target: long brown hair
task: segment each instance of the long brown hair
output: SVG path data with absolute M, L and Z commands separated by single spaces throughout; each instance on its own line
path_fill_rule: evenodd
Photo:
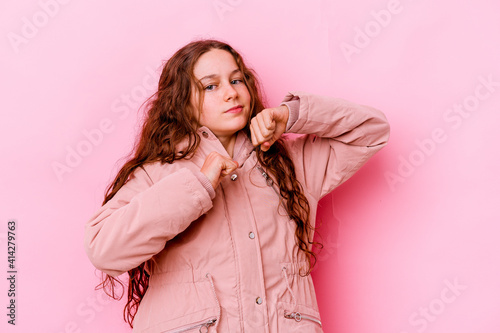
M 176 160 L 191 157 L 201 142 L 196 132 L 198 126 L 190 102 L 194 87 L 198 90 L 199 96 L 203 97 L 203 90 L 193 73 L 194 66 L 201 55 L 213 49 L 227 50 L 234 58 L 238 67 L 243 74 L 245 83 L 251 96 L 251 114 L 247 125 L 243 130 L 250 137 L 249 123 L 251 118 L 264 109 L 260 86 L 255 73 L 245 65 L 241 56 L 228 44 L 215 40 L 201 40 L 192 42 L 178 50 L 164 65 L 159 81 L 158 90 L 146 103 L 146 114 L 142 129 L 131 158 L 125 163 L 107 189 L 103 204 L 109 201 L 128 180 L 135 169 L 151 162 L 172 163 Z M 278 185 L 283 204 L 290 218 L 296 222 L 296 233 L 297 255 L 302 251 L 307 260 L 308 264 L 305 274 L 309 274 L 316 261 L 316 255 L 311 249 L 313 228 L 309 221 L 310 207 L 301 185 L 297 180 L 293 163 L 281 139 L 274 143 L 268 151 L 264 152 L 258 147 L 256 152 L 259 163 L 265 168 Z M 133 326 L 133 320 L 149 284 L 149 275 L 143 263 L 129 271 L 128 299 L 124 309 L 124 320 Z M 103 275 L 103 280 L 97 288 L 103 288 L 108 295 L 119 300 L 123 295 L 124 284 L 118 279 L 108 275 Z M 188 147 L 179 154 L 175 148 L 180 142 L 188 137 Z M 122 287 L 122 293 L 114 291 L 118 285 Z

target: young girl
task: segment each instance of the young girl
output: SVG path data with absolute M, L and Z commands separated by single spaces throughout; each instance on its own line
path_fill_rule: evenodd
M 278 107 L 264 108 L 256 76 L 232 47 L 215 39 L 191 42 L 176 52 L 164 66 L 157 91 L 152 98 L 133 157 L 123 166 L 108 190 L 103 205 L 86 225 L 85 238 L 86 251 L 93 265 L 108 275 L 103 283 L 114 295 L 115 277 L 125 272 L 129 275 L 128 302 L 123 313 L 135 332 L 321 332 L 321 322 L 310 272 L 316 258 L 311 249 L 317 205 L 319 200 L 350 177 L 374 154 L 386 144 L 389 134 L 388 122 L 380 111 L 336 98 L 317 96 L 301 92 L 290 92 Z M 290 137 L 283 133 L 297 133 Z

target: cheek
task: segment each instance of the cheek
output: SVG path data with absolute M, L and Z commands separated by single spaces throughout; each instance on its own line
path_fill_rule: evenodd
M 211 98 L 205 98 L 201 107 L 202 107 L 201 111 L 202 115 L 204 114 L 208 116 L 213 112 L 211 112 L 213 109 L 213 104 L 210 99 Z
M 248 102 L 249 102 L 251 98 L 250 95 L 249 91 L 247 87 L 243 85 L 240 90 L 239 93 L 240 96 Z
M 213 105 L 210 101 L 210 99 L 205 99 L 203 103 L 201 112 L 200 113 L 200 121 L 203 121 L 205 124 L 213 120 L 215 112 L 214 113 L 214 109 L 215 109 Z

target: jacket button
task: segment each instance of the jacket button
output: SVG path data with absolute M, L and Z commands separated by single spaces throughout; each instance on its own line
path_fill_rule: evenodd
M 209 136 L 209 134 L 205 131 L 202 132 L 203 137 L 208 138 Z
M 237 174 L 232 174 L 230 177 L 231 180 L 234 181 L 238 178 Z
M 256 302 L 258 305 L 262 304 L 263 301 L 261 297 L 257 297 L 256 300 Z
M 252 232 L 249 233 L 249 238 L 252 239 L 256 238 L 255 237 L 255 234 Z

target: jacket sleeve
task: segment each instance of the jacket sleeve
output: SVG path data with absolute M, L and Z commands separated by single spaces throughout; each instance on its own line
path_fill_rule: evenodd
M 113 198 L 100 208 L 85 226 L 85 249 L 93 265 L 100 270 L 112 276 L 117 276 L 141 264 L 162 250 L 167 242 L 188 227 L 190 223 L 198 218 L 212 208 L 212 201 L 208 191 L 193 172 L 184 168 L 172 173 L 155 183 L 151 179 L 145 169 L 138 167 L 129 180 L 116 194 Z
M 281 103 L 289 106 L 290 114 L 287 129 L 287 133 L 305 134 L 285 141 L 289 143 L 290 152 L 295 164 L 297 175 L 304 181 L 306 190 L 318 200 L 351 177 L 369 158 L 386 145 L 389 137 L 389 125 L 383 113 L 378 110 L 368 106 L 360 105 L 338 98 L 313 95 L 301 92 L 290 92 Z

